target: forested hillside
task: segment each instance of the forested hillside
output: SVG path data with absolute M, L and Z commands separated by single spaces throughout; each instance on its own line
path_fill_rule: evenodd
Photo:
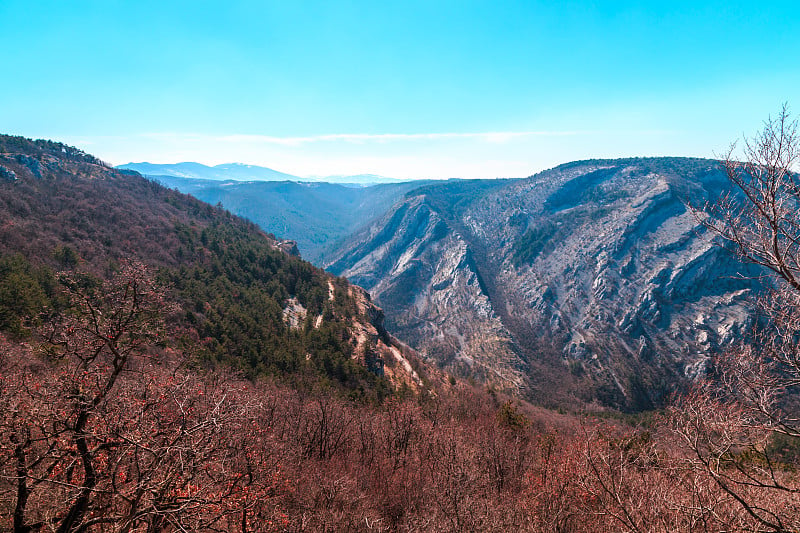
M 278 248 L 275 239 L 248 221 L 142 178 L 139 174 L 115 171 L 94 158 L 63 144 L 0 136 L 0 162 L 5 178 L 0 181 L 0 292 L 0 321 L 12 334 L 23 335 L 27 330 L 21 321 L 55 305 L 56 271 L 80 271 L 105 279 L 131 261 L 146 264 L 182 310 L 178 318 L 183 336 L 203 363 L 224 363 L 251 375 L 299 376 L 311 372 L 317 379 L 330 380 L 358 394 L 384 396 L 391 387 L 384 377 L 368 370 L 363 361 L 365 352 L 387 348 L 388 334 L 379 339 L 380 322 L 370 323 L 377 315 L 362 292 Z M 359 343 L 356 335 L 365 328 L 374 330 L 373 338 Z M 288 320 L 288 308 L 302 310 L 292 314 L 294 324 Z M 397 362 L 390 356 L 386 368 Z

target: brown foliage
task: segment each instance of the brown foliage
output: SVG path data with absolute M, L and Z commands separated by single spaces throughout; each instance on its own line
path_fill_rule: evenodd
M 259 412 L 245 386 L 204 378 L 175 366 L 175 355 L 154 345 L 164 338 L 161 318 L 166 306 L 140 266 L 127 267 L 112 281 L 91 292 L 74 283 L 75 313 L 52 325 L 38 351 L 26 345 L 4 347 L 0 463 L 3 493 L 10 496 L 11 505 L 7 509 L 14 531 L 125 531 L 200 530 L 236 519 L 244 526 L 267 512 L 268 496 L 280 487 L 280 478 L 272 460 L 269 439 L 260 439 L 256 418 Z
M 760 302 L 761 318 L 754 331 L 752 341 L 719 358 L 715 365 L 715 375 L 705 383 L 701 383 L 670 410 L 670 422 L 685 454 L 686 467 L 701 479 L 708 479 L 739 508 L 747 527 L 765 531 L 793 531 L 800 528 L 800 487 L 796 473 L 796 456 L 793 451 L 800 443 L 800 417 L 798 389 L 800 380 L 800 190 L 796 166 L 800 160 L 800 139 L 797 135 L 797 120 L 792 120 L 785 105 L 777 118 L 768 120 L 759 134 L 745 141 L 742 161 L 735 160 L 733 146 L 723 165 L 735 190 L 701 214 L 702 223 L 744 259 L 766 268 L 774 274 L 772 289 Z
M 670 420 L 673 432 L 657 428 L 653 433 L 583 418 L 554 415 L 458 383 L 449 393 L 390 399 L 379 405 L 356 404 L 327 389 L 294 389 L 269 383 L 253 383 L 222 372 L 198 373 L 182 365 L 182 356 L 167 345 L 163 314 L 171 312 L 141 266 L 123 269 L 112 282 L 95 286 L 85 280 L 71 280 L 75 312 L 47 325 L 41 342 L 29 344 L 3 342 L 0 363 L 0 528 L 16 531 L 532 531 L 536 532 L 705 531 L 757 529 L 765 520 L 741 505 L 738 497 L 759 497 L 759 511 L 786 518 L 795 511 L 794 474 L 786 463 L 767 471 L 761 454 L 767 442 L 763 427 L 751 424 L 759 417 L 738 406 L 700 393 L 688 399 Z M 776 486 L 747 485 L 748 479 L 768 480 Z M 747 478 L 758 466 L 758 477 Z

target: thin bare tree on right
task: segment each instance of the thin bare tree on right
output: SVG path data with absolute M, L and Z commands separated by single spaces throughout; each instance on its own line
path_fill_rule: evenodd
M 785 104 L 777 117 L 768 119 L 759 133 L 744 142 L 741 152 L 733 144 L 722 162 L 733 189 L 722 199 L 698 212 L 704 226 L 744 260 L 765 267 L 767 291 L 759 300 L 759 314 L 751 340 L 716 360 L 712 375 L 681 400 L 671 411 L 672 428 L 680 438 L 692 467 L 708 475 L 733 503 L 739 505 L 751 529 L 758 531 L 796 531 L 800 526 L 800 481 L 795 473 L 800 463 L 800 283 L 800 178 L 797 173 L 800 156 L 800 139 L 797 132 L 798 123 Z

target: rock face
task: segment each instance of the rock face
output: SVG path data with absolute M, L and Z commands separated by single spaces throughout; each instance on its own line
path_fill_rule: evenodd
M 716 162 L 707 160 L 656 158 L 571 163 L 523 180 L 449 182 L 413 190 L 378 223 L 353 236 L 339 253 L 329 258 L 328 269 L 367 289 L 386 311 L 387 329 L 443 367 L 505 389 L 517 390 L 539 401 L 561 403 L 572 400 L 591 401 L 631 409 L 652 408 L 684 380 L 701 373 L 709 356 L 745 334 L 752 316 L 752 296 L 758 285 L 745 279 L 756 274 L 709 240 L 686 204 L 700 205 L 717 197 L 728 184 Z
M 296 241 L 290 240 L 282 240 L 277 242 L 277 247 L 282 250 L 289 255 L 299 257 L 300 253 Z
M 388 333 L 383 325 L 384 317 L 383 311 L 371 302 L 369 294 L 359 287 L 349 286 L 347 295 L 356 301 L 362 319 L 354 321 L 351 328 L 352 339 L 355 344 L 355 355 L 360 362 L 371 371 L 387 378 L 398 388 L 404 388 L 417 392 L 423 391 L 425 386 L 415 367 L 422 369 L 417 353 L 412 349 Z M 440 372 L 430 369 L 425 375 L 431 383 L 441 386 L 444 380 Z
M 12 170 L 4 166 L 0 165 L 0 179 L 11 181 L 15 181 L 17 178 L 16 173 Z

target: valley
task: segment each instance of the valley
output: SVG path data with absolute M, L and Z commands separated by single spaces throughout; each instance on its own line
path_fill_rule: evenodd
M 338 277 L 297 257 L 293 241 L 266 233 L 252 222 L 125 170 L 113 170 L 89 154 L 57 142 L 0 136 L 0 472 L 0 521 L 29 532 L 48 522 L 66 531 L 105 531 L 104 527 L 202 531 L 371 530 L 380 523 L 384 530 L 615 531 L 621 527 L 644 531 L 693 530 L 699 518 L 716 527 L 747 529 L 762 522 L 736 503 L 757 498 L 783 521 L 794 496 L 773 495 L 774 486 L 791 482 L 792 443 L 766 426 L 754 426 L 744 455 L 726 456 L 734 489 L 716 483 L 716 471 L 691 460 L 724 447 L 754 418 L 719 394 L 773 393 L 776 389 L 739 387 L 762 369 L 757 353 L 737 344 L 752 325 L 757 273 L 711 240 L 688 205 L 716 199 L 727 184 L 715 161 L 681 159 L 637 159 L 570 163 L 527 179 L 432 182 L 363 188 L 359 205 L 333 196 L 326 212 L 314 212 L 312 194 L 287 194 L 300 184 L 280 181 L 266 191 L 297 211 L 292 199 L 302 198 L 315 225 L 355 216 L 338 230 L 338 244 L 320 243 L 320 257 Z M 793 293 L 781 293 L 787 306 L 774 325 L 793 327 Z M 768 478 L 756 471 L 751 458 L 779 461 Z M 795 349 L 776 337 L 761 346 L 783 355 Z M 242 183 L 239 197 L 249 200 L 258 183 Z M 704 379 L 720 371 L 719 390 Z M 690 392 L 668 402 L 665 395 L 687 388 Z
M 408 191 L 420 186 L 426 182 L 413 182 L 373 185 L 364 187 L 322 182 L 294 181 L 252 181 L 214 180 L 160 175 L 149 178 L 163 185 L 193 196 L 212 205 L 220 204 L 233 212 L 254 222 L 283 239 L 295 241 L 302 257 L 319 265 L 326 253 L 333 249 L 356 228 L 367 225 L 382 215 Z
M 718 161 L 681 158 L 652 158 L 568 163 L 525 179 L 420 182 L 352 188 L 329 184 L 198 181 L 175 177 L 165 183 L 211 203 L 217 202 L 278 235 L 298 241 L 301 255 L 365 288 L 385 311 L 387 327 L 438 367 L 543 404 L 577 406 L 589 402 L 633 411 L 661 406 L 665 398 L 704 373 L 710 357 L 742 338 L 752 323 L 753 307 L 760 290 L 759 273 L 713 243 L 689 206 L 699 207 L 720 197 L 729 186 Z

